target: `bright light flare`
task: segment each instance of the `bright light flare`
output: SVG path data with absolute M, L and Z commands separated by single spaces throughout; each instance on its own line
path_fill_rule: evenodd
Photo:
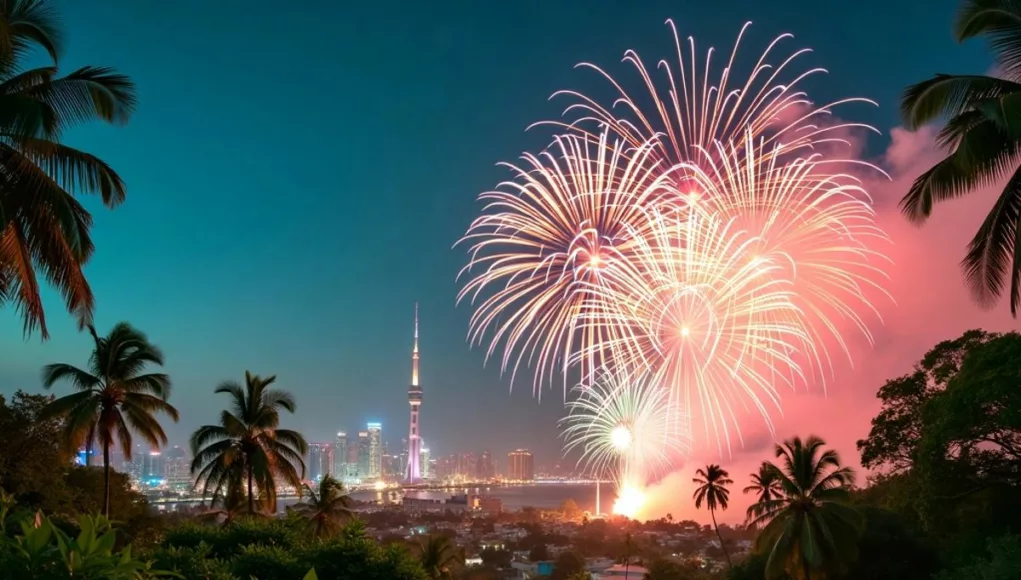
M 639 516 L 646 501 L 645 493 L 638 487 L 632 484 L 628 483 L 622 486 L 618 491 L 612 509 L 612 514 L 624 516 L 630 519 L 635 519 Z
M 632 443 L 632 434 L 630 429 L 625 425 L 619 425 L 613 429 L 610 435 L 612 445 L 619 451 L 623 452 L 630 448 Z
M 583 470 L 598 477 L 610 477 L 619 483 L 625 480 L 646 482 L 662 473 L 669 467 L 672 457 L 685 454 L 688 450 L 687 441 L 678 438 L 670 427 L 671 407 L 669 390 L 654 382 L 651 375 L 635 374 L 620 368 L 612 370 L 604 369 L 598 372 L 596 382 L 580 384 L 571 391 L 577 396 L 566 403 L 568 413 L 560 422 L 565 454 L 580 450 L 578 463 Z
M 386 484 L 383 480 L 379 480 L 375 482 L 374 487 L 376 491 L 381 491 L 386 489 Z

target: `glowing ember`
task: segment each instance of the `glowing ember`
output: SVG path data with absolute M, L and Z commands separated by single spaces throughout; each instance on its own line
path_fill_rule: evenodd
M 627 517 L 634 520 L 639 514 L 641 509 L 645 502 L 645 495 L 640 489 L 630 484 L 625 484 L 619 491 L 613 506 L 613 514 Z
M 619 425 L 613 429 L 610 435 L 612 444 L 617 450 L 624 451 L 631 447 L 632 439 L 632 434 L 629 428 L 624 425 Z

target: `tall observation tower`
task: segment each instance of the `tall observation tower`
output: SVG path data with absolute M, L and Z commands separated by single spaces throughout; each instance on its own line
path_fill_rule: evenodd
M 420 459 L 421 455 L 421 441 L 419 415 L 422 398 L 422 390 L 419 384 L 418 318 L 418 304 L 416 301 L 415 306 L 414 339 L 412 357 L 412 377 L 411 384 L 408 389 L 408 399 L 410 407 L 410 430 L 408 442 L 408 455 L 406 479 L 408 483 L 417 483 L 421 481 Z

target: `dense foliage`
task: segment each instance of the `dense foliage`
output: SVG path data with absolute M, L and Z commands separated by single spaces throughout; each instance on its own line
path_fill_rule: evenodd
M 77 392 L 54 400 L 42 410 L 43 418 L 58 417 L 63 418 L 63 429 L 60 440 L 70 450 L 76 450 L 84 444 L 87 464 L 97 443 L 101 449 L 104 478 L 103 497 L 103 514 L 109 517 L 111 463 L 110 452 L 115 445 L 120 448 L 126 459 L 130 460 L 134 449 L 132 432 L 136 433 L 154 448 L 167 444 L 167 437 L 156 415 L 163 413 L 175 421 L 179 420 L 176 409 L 167 402 L 171 384 L 169 376 L 158 372 L 146 372 L 148 365 L 163 366 L 163 353 L 142 333 L 125 322 L 116 325 L 106 336 L 100 337 L 92 325 L 87 327 L 95 343 L 87 371 L 65 363 L 49 364 L 43 370 L 43 384 L 47 389 L 62 381 L 68 381 Z
M 873 420 L 869 437 L 858 443 L 864 465 L 883 470 L 861 494 L 861 501 L 890 510 L 924 532 L 941 556 L 941 567 L 951 568 L 967 564 L 985 549 L 991 539 L 1018 531 L 1016 514 L 1021 507 L 1021 393 L 1016 386 L 1021 384 L 1021 334 L 994 334 L 973 329 L 956 339 L 939 343 L 922 358 L 913 373 L 887 382 L 878 393 L 884 407 Z
M 145 554 L 158 567 L 176 571 L 189 578 L 207 578 L 217 580 L 232 578 L 268 580 L 291 580 L 302 577 L 313 567 L 319 580 L 342 580 L 352 578 L 371 580 L 427 580 L 428 576 L 419 561 L 403 546 L 382 546 L 365 535 L 364 524 L 355 519 L 333 537 L 314 540 L 308 535 L 303 518 L 293 516 L 285 519 L 243 519 L 226 526 L 206 526 L 190 524 L 169 531 L 161 544 Z
M 255 514 L 257 502 L 270 513 L 276 512 L 276 484 L 286 484 L 300 490 L 305 473 L 304 456 L 309 449 L 304 437 L 296 431 L 279 428 L 281 410 L 294 413 L 296 406 L 293 396 L 288 392 L 270 388 L 276 376 L 263 378 L 246 371 L 244 385 L 231 381 L 223 382 L 215 389 L 215 393 L 229 395 L 229 407 L 221 413 L 220 425 L 203 425 L 192 435 L 191 446 L 194 458 L 190 469 L 204 490 L 227 496 L 241 491 L 247 498 L 249 514 Z

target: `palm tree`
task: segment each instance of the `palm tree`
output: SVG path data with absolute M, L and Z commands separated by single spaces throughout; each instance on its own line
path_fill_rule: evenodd
M 260 497 L 256 513 L 249 512 L 247 498 L 242 485 L 240 479 L 233 479 L 216 491 L 210 503 L 210 508 L 198 516 L 200 520 L 217 521 L 222 520 L 222 525 L 226 527 L 243 515 L 250 517 L 264 517 L 268 515 L 262 511 L 264 498 Z
M 275 381 L 275 375 L 264 379 L 246 372 L 244 386 L 232 381 L 221 383 L 214 392 L 229 394 L 230 408 L 221 412 L 220 424 L 200 427 L 191 437 L 191 446 L 194 458 L 190 469 L 204 485 L 203 492 L 221 489 L 234 479 L 246 481 L 249 513 L 255 514 L 256 490 L 265 496 L 265 508 L 272 512 L 276 510 L 276 486 L 278 479 L 300 491 L 305 468 L 303 457 L 308 448 L 305 439 L 296 431 L 279 429 L 279 409 L 293 413 L 295 409 L 294 397 L 285 391 L 267 388 Z
M 913 130 L 940 118 L 948 119 L 936 141 L 949 155 L 917 178 L 901 202 L 902 211 L 913 222 L 922 223 L 929 217 L 935 204 L 965 195 L 980 186 L 989 185 L 1010 176 L 998 199 L 971 241 L 962 267 L 973 296 L 981 305 L 989 306 L 999 298 L 1009 276 L 1011 313 L 1016 317 L 1021 300 L 1021 259 L 1018 255 L 1017 236 L 1021 214 L 1021 55 L 1021 4 L 1013 0 L 965 0 L 957 16 L 954 33 L 959 42 L 980 36 L 987 40 L 1003 77 L 940 74 L 907 88 L 902 98 L 901 112 L 906 127 Z
M 760 466 L 758 472 L 751 474 L 752 484 L 743 489 L 743 494 L 754 493 L 758 495 L 756 504 L 763 504 L 772 501 L 780 496 L 780 477 L 775 466 L 768 462 L 764 461 Z M 754 505 L 748 508 L 747 514 L 747 518 L 750 522 L 754 517 Z
M 82 328 L 91 322 L 94 299 L 82 269 L 94 250 L 90 235 L 92 216 L 75 198 L 73 193 L 99 193 L 105 206 L 114 207 L 125 199 L 126 187 L 116 172 L 99 158 L 60 143 L 63 133 L 77 125 L 95 120 L 119 124 L 127 123 L 135 107 L 135 88 L 129 78 L 109 68 L 86 66 L 59 77 L 57 66 L 63 43 L 61 24 L 52 0 L 7 0 L 0 3 L 0 306 L 10 303 L 21 313 L 25 335 L 38 329 L 45 340 L 48 336 L 37 271 L 61 293 L 69 312 L 73 314 Z M 53 64 L 29 70 L 23 66 L 36 49 L 41 49 Z
M 428 576 L 432 580 L 453 578 L 453 570 L 464 562 L 463 554 L 453 543 L 450 538 L 446 536 L 430 535 L 413 544 L 413 548 Z
M 785 572 L 796 578 L 808 580 L 814 575 L 824 574 L 828 570 L 839 569 L 857 557 L 857 541 L 863 526 L 863 520 L 859 513 L 848 505 L 850 489 L 855 479 L 851 468 L 841 467 L 838 454 L 832 450 L 823 451 L 824 441 L 812 435 L 805 442 L 796 437 L 776 446 L 775 453 L 781 464 L 776 468 L 781 492 L 777 498 L 755 504 L 752 525 L 765 525 L 756 541 L 757 549 L 768 551 L 766 578 L 778 578 Z
M 93 442 L 97 440 L 103 451 L 104 487 L 103 514 L 109 518 L 110 490 L 110 450 L 116 441 L 126 458 L 131 460 L 133 445 L 132 431 L 136 432 L 154 448 L 167 443 L 167 437 L 156 417 L 158 413 L 165 413 L 176 422 L 178 418 L 177 410 L 167 402 L 171 386 L 170 378 L 164 373 L 143 373 L 149 364 L 162 366 L 164 361 L 161 351 L 142 333 L 125 322 L 120 322 L 104 337 L 100 337 L 92 325 L 87 326 L 95 345 L 86 371 L 65 363 L 50 364 L 43 368 L 43 384 L 48 389 L 61 380 L 70 380 L 77 392 L 54 400 L 42 411 L 43 418 L 61 417 L 65 419 L 63 442 L 72 451 L 87 442 L 86 457 L 90 454 Z
M 321 481 L 317 492 L 306 484 L 305 488 L 308 500 L 297 506 L 297 511 L 308 520 L 312 536 L 317 539 L 323 539 L 334 535 L 340 527 L 342 522 L 353 516 L 352 506 L 353 502 L 349 495 L 345 492 L 343 485 L 330 475 L 325 475 Z
M 698 469 L 696 473 L 697 477 L 692 479 L 698 486 L 693 495 L 698 510 L 704 501 L 711 513 L 712 521 L 722 549 L 729 565 L 732 563 L 720 532 L 715 516 L 715 509 L 727 510 L 729 498 L 729 490 L 727 486 L 732 485 L 733 481 L 729 479 L 729 474 L 718 465 L 710 464 L 704 469 Z

